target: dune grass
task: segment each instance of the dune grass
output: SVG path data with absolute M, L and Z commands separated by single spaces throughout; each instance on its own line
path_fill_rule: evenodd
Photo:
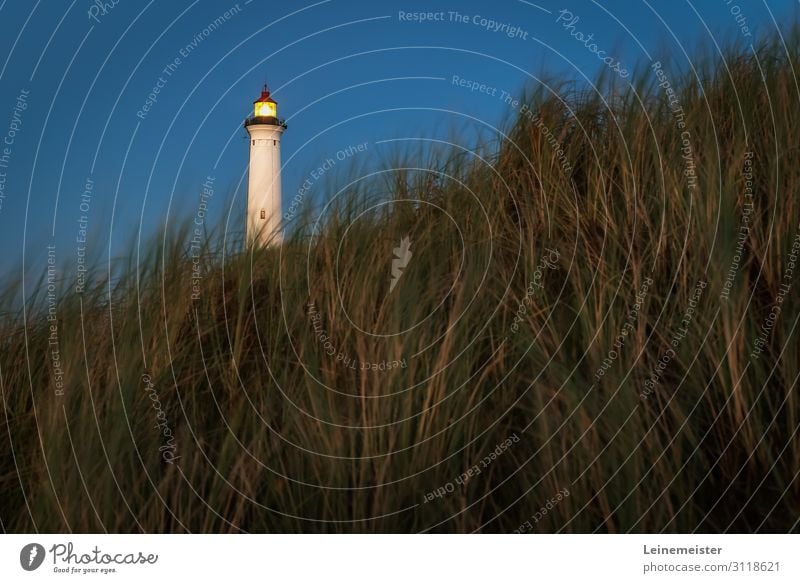
M 185 230 L 168 235 L 112 274 L 94 273 L 84 294 L 59 281 L 56 315 L 64 394 L 59 394 L 51 350 L 46 281 L 30 294 L 23 314 L 7 306 L 1 324 L 0 378 L 5 428 L 0 434 L 0 520 L 9 532 L 516 532 L 797 532 L 800 507 L 797 377 L 800 269 L 791 263 L 800 227 L 798 36 L 764 42 L 755 53 L 733 48 L 723 58 L 697 60 L 697 73 L 662 70 L 677 99 L 671 108 L 660 79 L 650 67 L 639 70 L 637 90 L 617 91 L 607 101 L 600 93 L 532 90 L 522 100 L 536 116 L 518 115 L 495 150 L 439 149 L 346 187 L 318 224 L 307 207 L 283 246 L 221 255 L 205 247 L 195 290 Z M 390 292 L 393 251 L 406 236 L 413 254 Z

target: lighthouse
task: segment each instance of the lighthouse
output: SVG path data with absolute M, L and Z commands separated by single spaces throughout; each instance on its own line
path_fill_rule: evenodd
M 277 103 L 271 98 L 269 89 L 265 85 L 259 99 L 254 102 L 253 116 L 245 120 L 245 128 L 249 134 L 250 142 L 249 169 L 246 220 L 246 236 L 248 244 L 260 246 L 280 243 L 282 236 L 280 229 L 282 206 L 280 143 L 282 134 L 287 125 L 277 117 Z

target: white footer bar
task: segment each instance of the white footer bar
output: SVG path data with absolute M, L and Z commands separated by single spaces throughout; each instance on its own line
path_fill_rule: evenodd
M 90 581 L 129 582 L 182 580 L 193 583 L 212 581 L 339 582 L 458 583 L 494 581 L 612 581 L 617 582 L 638 581 L 728 581 L 767 582 L 800 581 L 800 539 L 791 535 L 339 535 L 5 535 L 0 538 L 0 581 Z

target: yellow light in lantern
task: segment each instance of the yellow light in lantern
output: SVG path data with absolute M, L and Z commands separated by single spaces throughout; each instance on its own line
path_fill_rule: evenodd
M 273 101 L 259 101 L 255 102 L 255 109 L 254 113 L 256 117 L 277 117 L 277 104 Z

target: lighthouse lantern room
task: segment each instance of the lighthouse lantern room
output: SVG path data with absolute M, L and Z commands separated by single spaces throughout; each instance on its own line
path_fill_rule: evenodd
M 250 138 L 250 148 L 246 221 L 246 235 L 248 243 L 261 246 L 281 243 L 281 177 L 280 144 L 281 136 L 286 127 L 285 123 L 277 117 L 277 102 L 270 96 L 270 92 L 265 84 L 260 97 L 254 102 L 253 115 L 245 121 L 245 126 Z

